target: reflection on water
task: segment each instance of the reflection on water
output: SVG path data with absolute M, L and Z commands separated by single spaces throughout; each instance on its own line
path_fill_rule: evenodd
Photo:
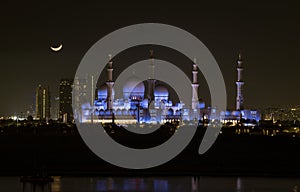
M 25 192 L 51 192 L 51 185 L 43 184 L 31 183 L 25 182 L 21 184 L 22 186 L 21 188 L 23 189 L 20 191 Z
M 242 179 L 238 177 L 237 180 L 236 188 L 236 192 L 241 192 L 242 185 L 241 180 Z
M 24 182 L 26 183 L 21 183 L 18 177 L 0 177 L 0 191 L 19 192 L 92 192 L 117 191 L 140 192 L 186 192 L 219 192 L 227 191 L 236 192 L 279 192 L 283 191 L 288 192 L 300 192 L 299 185 L 300 187 L 300 178 L 266 178 L 244 177 L 136 177 L 76 177 L 63 177 L 57 176 L 53 178 L 55 182 L 43 184 Z

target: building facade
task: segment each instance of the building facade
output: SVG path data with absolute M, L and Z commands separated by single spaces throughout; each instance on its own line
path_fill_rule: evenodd
M 117 122 L 121 124 L 144 123 L 152 123 L 159 124 L 164 122 L 177 120 L 198 121 L 200 120 L 200 108 L 204 108 L 204 102 L 199 102 L 198 95 L 198 76 L 197 78 L 198 70 L 196 62 L 191 66 L 193 78 L 191 86 L 192 96 L 192 106 L 188 107 L 182 102 L 180 101 L 176 103 L 170 100 L 168 87 L 164 83 L 157 80 L 154 77 L 155 60 L 153 56 L 153 51 L 151 51 L 150 58 L 150 62 L 148 66 L 149 73 L 147 79 L 141 82 L 134 74 L 124 83 L 123 90 L 123 98 L 115 98 L 114 85 L 115 82 L 113 76 L 113 63 L 110 57 L 107 67 L 107 82 L 101 86 L 96 93 L 96 98 L 91 106 L 90 102 L 85 103 L 81 103 L 81 112 L 79 112 L 76 119 L 80 122 L 112 122 L 112 117 Z M 82 85 L 78 84 L 74 90 L 76 93 L 80 88 L 90 86 L 88 85 Z M 76 97 L 81 94 L 79 91 Z
M 36 118 L 42 120 L 46 120 L 50 119 L 50 94 L 49 87 L 47 86 L 43 86 L 39 85 L 36 89 L 36 105 L 35 110 L 36 114 Z
M 72 103 L 72 88 L 73 80 L 69 79 L 62 79 L 60 80 L 59 91 L 59 120 L 65 123 L 74 121 L 73 120 L 73 116 Z
M 220 119 L 222 119 L 222 123 L 230 125 L 235 125 L 239 123 L 243 123 L 242 124 L 247 126 L 251 126 L 255 125 L 255 123 L 261 120 L 261 112 L 255 109 L 246 109 L 244 106 L 244 97 L 243 90 L 245 82 L 244 83 L 243 76 L 244 67 L 243 64 L 243 60 L 241 52 L 238 54 L 237 67 L 237 72 L 236 89 L 237 87 L 236 94 L 236 109 L 234 110 L 221 111 L 220 114 Z
M 113 63 L 110 57 L 107 67 L 107 80 L 97 91 L 95 96 L 92 94 L 91 102 L 78 102 L 77 106 L 81 106 L 81 111 L 77 111 L 75 119 L 80 122 L 116 122 L 121 124 L 144 123 L 156 123 L 160 124 L 169 121 L 179 120 L 182 121 L 202 121 L 228 123 L 235 125 L 243 120 L 255 121 L 259 121 L 261 117 L 259 110 L 247 109 L 244 108 L 244 99 L 243 90 L 244 82 L 242 77 L 243 65 L 242 55 L 239 53 L 237 64 L 237 77 L 236 110 L 219 111 L 216 107 L 209 107 L 205 108 L 205 102 L 199 101 L 198 88 L 199 90 L 198 73 L 198 69 L 195 58 L 191 69 L 192 77 L 191 84 L 191 88 L 186 88 L 192 92 L 191 106 L 186 106 L 184 102 L 180 101 L 176 103 L 170 100 L 168 87 L 163 84 L 154 78 L 154 72 L 155 62 L 152 51 L 150 57 L 150 62 L 148 66 L 149 74 L 147 80 L 142 81 L 136 78 L 134 74 L 124 83 L 123 90 L 123 98 L 115 98 L 113 71 Z M 84 84 L 80 84 L 78 79 L 74 85 L 74 91 L 77 92 L 75 100 L 80 100 L 79 95 L 85 94 L 85 87 L 90 86 L 94 87 L 93 77 L 90 85 Z M 89 82 L 88 79 L 80 82 Z

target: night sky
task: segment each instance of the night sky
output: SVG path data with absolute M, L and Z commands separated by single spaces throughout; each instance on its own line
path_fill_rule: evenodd
M 179 3 L 172 1 L 98 1 L 94 3 L 70 1 L 70 3 L 54 2 L 46 5 L 26 2 L 1 3 L 0 20 L 1 27 L 0 46 L 1 69 L 0 78 L 0 115 L 10 115 L 16 113 L 25 112 L 34 101 L 35 89 L 39 84 L 49 85 L 52 99 L 58 95 L 58 87 L 60 78 L 73 78 L 77 67 L 83 56 L 92 45 L 102 37 L 119 28 L 138 23 L 151 22 L 163 23 L 177 26 L 188 31 L 200 39 L 208 48 L 216 59 L 223 73 L 227 88 L 228 98 L 228 107 L 233 109 L 235 98 L 236 61 L 239 49 L 243 54 L 245 71 L 244 75 L 245 85 L 244 90 L 245 108 L 256 108 L 292 104 L 300 104 L 299 78 L 300 64 L 299 59 L 300 47 L 300 14 L 297 5 L 286 1 L 281 3 L 269 2 L 249 3 L 241 1 L 231 2 L 225 1 L 221 4 L 217 1 L 204 2 L 200 1 L 183 1 Z M 200 82 L 200 97 L 208 102 L 209 94 L 205 82 Z M 48 47 L 63 43 L 63 49 L 59 52 L 53 52 Z M 154 50 L 156 55 L 164 55 Z M 116 65 L 123 62 L 119 59 Z

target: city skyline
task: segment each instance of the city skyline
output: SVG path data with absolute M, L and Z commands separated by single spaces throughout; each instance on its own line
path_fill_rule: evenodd
M 235 104 L 236 84 L 236 59 L 240 48 L 243 54 L 245 70 L 244 77 L 245 82 L 244 93 L 246 108 L 258 108 L 270 106 L 293 104 L 299 104 L 300 93 L 297 89 L 298 83 L 299 62 L 297 56 L 299 40 L 299 27 L 297 23 L 299 16 L 292 3 L 278 4 L 274 3 L 248 4 L 241 5 L 229 2 L 224 8 L 207 3 L 200 6 L 193 2 L 189 3 L 173 3 L 167 2 L 158 4 L 154 1 L 153 5 L 143 6 L 139 3 L 125 3 L 125 9 L 114 6 L 114 9 L 109 8 L 115 4 L 107 2 L 93 6 L 73 3 L 70 9 L 66 3 L 58 6 L 26 3 L 22 6 L 4 5 L 8 8 L 1 14 L 1 18 L 4 27 L 2 32 L 1 40 L 4 44 L 0 50 L 0 55 L 2 59 L 2 72 L 0 77 L 1 93 L 0 100 L 1 104 L 0 115 L 11 115 L 17 112 L 24 112 L 29 105 L 34 103 L 34 90 L 39 84 L 49 85 L 53 97 L 58 96 L 59 82 L 61 78 L 74 78 L 76 68 L 86 51 L 98 40 L 105 35 L 119 28 L 136 23 L 155 22 L 170 24 L 185 29 L 200 39 L 209 49 L 216 59 L 222 71 L 226 83 L 228 98 L 228 108 L 234 108 Z M 122 64 L 148 57 L 148 52 L 142 53 L 144 50 L 133 49 L 132 52 L 139 53 L 133 58 L 124 60 L 125 56 L 115 56 L 116 63 Z M 207 99 L 209 95 L 205 88 L 205 82 L 199 81 L 200 98 Z M 62 50 L 58 52 L 51 51 L 50 47 L 60 43 L 64 44 Z M 155 55 L 160 58 L 172 56 L 165 51 L 155 51 Z M 172 8 L 167 14 L 164 10 L 168 7 Z M 182 9 L 181 19 L 178 19 L 178 13 Z M 152 13 L 158 13 L 145 18 Z M 107 13 L 110 17 L 104 17 Z

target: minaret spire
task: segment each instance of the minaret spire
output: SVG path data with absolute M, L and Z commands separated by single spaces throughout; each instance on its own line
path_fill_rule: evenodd
M 109 54 L 109 60 L 107 70 L 108 78 L 106 82 L 107 88 L 107 108 L 108 110 L 112 110 L 113 108 L 113 99 L 114 101 L 113 94 L 113 88 L 114 84 L 113 77 L 112 71 L 113 73 L 113 68 L 112 64 L 113 64 L 112 60 L 112 56 L 113 55 Z
M 150 50 L 150 57 L 149 72 L 149 76 L 147 81 L 148 83 L 148 91 L 147 95 L 149 104 L 152 102 L 150 101 L 154 101 L 154 97 L 155 83 L 156 80 L 154 78 L 154 67 L 155 69 L 154 60 L 153 54 L 155 52 L 152 50 Z
M 242 61 L 242 55 L 241 51 L 239 51 L 238 60 Z
M 244 102 L 243 91 L 243 87 L 244 83 L 242 75 L 243 71 L 243 63 L 242 56 L 241 52 L 239 52 L 237 64 L 237 82 L 236 80 L 237 89 L 236 106 L 236 110 L 243 110 L 244 108 Z
M 154 59 L 153 55 L 154 51 L 152 50 L 150 50 L 150 61 L 151 59 L 149 66 L 149 75 L 148 79 L 154 79 L 154 70 L 155 66 L 154 63 Z
M 199 102 L 198 93 L 198 86 L 199 88 L 198 79 L 198 68 L 196 62 L 197 62 L 195 57 L 194 59 L 192 72 L 193 76 L 193 80 L 191 85 L 192 87 L 192 109 L 194 113 L 195 111 L 194 118 L 198 120 L 199 119 L 198 106 Z

